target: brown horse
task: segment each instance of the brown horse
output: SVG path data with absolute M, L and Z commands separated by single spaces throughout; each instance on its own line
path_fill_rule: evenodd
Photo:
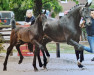
M 16 28 L 15 26 L 12 26 L 12 29 L 10 39 L 10 45 L 7 49 L 6 57 L 4 63 L 4 68 L 3 69 L 4 71 L 7 70 L 7 66 L 6 68 L 8 59 L 10 53 L 15 45 L 17 50 L 18 50 L 20 57 L 19 64 L 22 63 L 23 57 L 20 51 L 20 47 L 19 49 L 20 45 L 21 45 L 25 43 L 30 43 L 34 45 L 40 49 L 41 49 L 42 53 L 43 53 L 44 59 L 45 60 L 46 60 L 46 56 L 45 57 L 44 50 L 44 49 L 42 45 L 41 46 L 41 41 L 43 37 L 43 29 L 42 24 L 45 19 L 43 18 L 47 18 L 43 15 L 45 14 L 42 14 L 38 16 L 34 24 L 35 25 L 33 25 L 29 27 L 20 27 Z M 36 52 L 36 48 L 34 52 L 33 66 L 35 71 L 37 70 L 36 64 L 34 62 L 36 62 L 36 56 L 38 55 L 39 56 L 39 51 L 37 50 Z M 40 68 L 42 65 L 42 64 L 40 60 L 40 58 L 41 57 L 38 57 L 40 64 Z M 12 23 L 15 24 L 15 22 Z M 45 61 L 45 65 L 46 63 L 46 61 Z

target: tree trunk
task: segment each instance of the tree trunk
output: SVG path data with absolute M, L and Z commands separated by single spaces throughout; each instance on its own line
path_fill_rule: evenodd
M 42 9 L 42 0 L 34 0 L 34 9 L 33 7 L 34 16 L 37 17 L 40 13 L 41 15 Z

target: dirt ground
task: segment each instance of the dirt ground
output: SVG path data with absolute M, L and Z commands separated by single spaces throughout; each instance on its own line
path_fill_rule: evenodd
M 83 70 L 78 68 L 76 64 L 76 58 L 75 60 L 71 60 L 71 56 L 72 57 L 70 54 L 69 56 L 66 55 L 61 56 L 61 58 L 56 58 L 54 53 L 54 56 L 52 53 L 50 60 L 50 61 L 47 66 L 47 70 L 43 70 L 45 69 L 39 67 L 37 62 L 38 71 L 39 70 L 38 72 L 34 72 L 32 64 L 33 57 L 24 57 L 24 59 L 23 63 L 19 65 L 18 63 L 19 59 L 20 58 L 16 55 L 14 56 L 10 56 L 9 59 L 7 67 L 7 71 L 3 71 L 3 64 L 5 57 L 5 53 L 4 55 L 0 55 L 0 75 L 85 75 L 83 74 L 87 75 L 91 75 L 90 74 L 94 75 L 94 63 L 93 65 L 94 61 L 92 64 L 87 63 L 89 64 L 86 64 L 86 68 Z M 70 57 L 70 59 L 66 58 L 69 57 Z M 75 56 L 73 55 L 74 57 L 72 58 L 75 58 Z M 64 56 L 68 56 L 67 57 L 66 57 Z

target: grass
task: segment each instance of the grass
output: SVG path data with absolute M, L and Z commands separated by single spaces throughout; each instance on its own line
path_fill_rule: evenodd
M 74 53 L 74 47 L 66 44 L 67 43 L 61 43 L 60 46 L 60 52 L 63 53 Z M 53 53 L 56 52 L 56 44 L 54 43 L 50 43 L 48 44 L 47 45 L 47 49 L 50 50 L 48 51 Z
M 64 53 L 73 54 L 75 53 L 74 47 L 70 45 L 68 45 L 65 43 L 60 43 L 60 53 Z M 48 51 L 51 53 L 56 53 L 56 43 L 48 43 L 47 46 Z M 1 53 L 6 53 L 6 50 L 2 49 L 0 52 Z M 84 53 L 89 54 L 88 52 L 84 51 Z M 13 52 L 17 52 L 17 50 L 13 50 Z M 84 45 L 87 46 L 89 45 Z
M 66 53 L 70 54 L 74 54 L 75 52 L 74 47 L 65 43 L 60 43 L 60 53 L 64 53 L 68 54 Z M 54 43 L 49 43 L 48 45 L 47 43 L 47 48 L 50 53 L 56 53 L 56 44 Z M 85 54 L 91 54 L 88 52 L 84 51 Z M 83 45 L 87 46 L 89 45 L 85 44 Z

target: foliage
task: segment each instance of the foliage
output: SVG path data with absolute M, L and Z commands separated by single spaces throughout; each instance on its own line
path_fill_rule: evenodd
M 43 2 L 43 9 L 45 9 L 51 11 L 52 10 L 53 11 L 52 15 L 56 16 L 55 15 L 62 11 L 62 5 L 61 7 L 58 1 L 59 0 L 42 0 Z M 47 1 L 48 1 L 48 2 L 47 3 Z M 54 16 L 52 16 L 52 17 L 53 17 Z
M 90 7 L 90 8 L 94 8 L 94 0 L 93 1 Z
M 0 10 L 9 10 L 9 0 L 0 0 Z
M 72 0 L 77 4 L 80 2 L 77 0 Z
M 14 11 L 16 20 L 24 20 L 24 17 L 27 9 L 33 9 L 34 11 L 35 6 L 34 2 L 36 1 L 40 1 L 38 0 L 0 0 L 0 10 L 10 10 Z M 51 11 L 53 14 L 52 13 L 53 17 L 57 14 L 62 11 L 62 8 L 59 3 L 58 0 L 39 0 L 42 1 L 42 9 L 45 9 Z M 78 2 L 78 0 L 72 0 L 75 1 L 77 4 Z M 38 11 L 37 10 L 33 13 L 37 13 Z M 41 9 L 40 8 L 40 10 L 41 10 Z

